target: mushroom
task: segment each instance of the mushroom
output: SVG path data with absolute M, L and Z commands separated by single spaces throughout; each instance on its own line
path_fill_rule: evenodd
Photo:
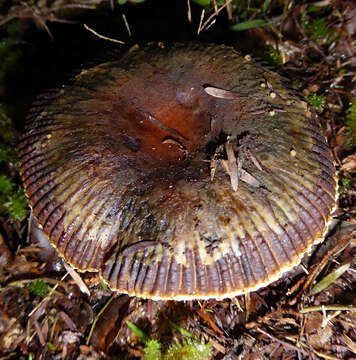
M 113 290 L 144 298 L 185 300 L 189 299 L 226 298 L 256 290 L 273 282 L 299 263 L 306 252 L 323 239 L 336 203 L 336 174 L 331 154 L 320 129 L 308 107 L 286 84 L 286 79 L 240 55 L 232 47 L 203 44 L 151 44 L 142 48 L 136 47 L 117 59 L 84 70 L 60 90 L 40 97 L 35 106 L 19 146 L 21 174 L 34 216 L 60 255 L 78 271 L 98 271 Z

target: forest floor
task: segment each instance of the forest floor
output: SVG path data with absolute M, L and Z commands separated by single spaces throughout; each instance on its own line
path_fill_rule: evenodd
M 0 359 L 152 359 L 356 359 L 356 152 L 356 4 L 347 0 L 326 0 L 314 2 L 295 2 L 287 0 L 177 1 L 174 11 L 163 1 L 34 1 L 0 1 L 0 304 Z M 102 36 L 132 44 L 149 40 L 193 40 L 213 41 L 236 46 L 241 52 L 262 58 L 278 71 L 291 79 L 292 83 L 317 114 L 334 156 L 339 178 L 339 199 L 332 229 L 323 243 L 315 247 L 312 254 L 287 276 L 261 290 L 231 299 L 181 302 L 143 300 L 112 292 L 95 273 L 77 274 L 40 243 L 31 240 L 36 238 L 35 230 L 30 231 L 30 215 L 18 172 L 16 153 L 16 139 L 23 126 L 23 119 L 36 95 L 59 82 L 63 75 L 83 63 L 83 58 L 97 54 L 92 48 L 110 46 L 114 43 Z M 79 44 L 85 38 L 85 47 Z M 62 64 L 56 65 L 57 56 Z

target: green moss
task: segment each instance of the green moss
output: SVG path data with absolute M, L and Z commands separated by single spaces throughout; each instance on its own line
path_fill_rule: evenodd
M 346 113 L 346 132 L 345 130 L 346 138 L 346 146 L 350 149 L 356 147 L 356 97 L 354 97 L 351 102 L 349 107 Z
M 27 214 L 27 200 L 23 190 L 22 185 L 18 184 L 17 167 L 17 156 L 15 148 L 13 144 L 14 138 L 14 132 L 12 128 L 11 120 L 7 115 L 5 106 L 0 103 L 0 212 L 5 214 L 14 220 L 23 220 Z
M 16 192 L 11 193 L 8 197 L 8 201 L 4 204 L 7 210 L 10 217 L 14 220 L 24 220 L 27 215 L 27 199 L 25 196 L 23 188 L 19 188 Z
M 281 55 L 279 51 L 271 46 L 268 46 L 266 49 L 265 54 L 268 61 L 271 65 L 276 66 L 282 66 L 283 64 L 283 60 Z
M 338 190 L 339 194 L 344 194 L 349 190 L 351 189 L 352 185 L 352 183 L 350 179 L 343 177 L 340 180 Z
M 192 334 L 177 325 L 174 324 L 174 328 L 179 330 L 182 335 L 186 334 L 188 338 L 176 343 L 170 345 L 163 354 L 162 351 L 162 345 L 156 340 L 151 339 L 140 329 L 134 324 L 128 321 L 126 323 L 130 330 L 145 344 L 143 360 L 158 360 L 162 359 L 167 360 L 173 360 L 177 359 L 184 360 L 206 360 L 211 359 L 212 353 L 212 347 L 210 343 L 205 343 L 204 339 L 198 339 Z
M 42 297 L 46 296 L 49 291 L 49 287 L 48 286 L 43 280 L 39 279 L 32 282 L 31 282 L 29 287 L 30 291 L 33 295 Z
M 2 144 L 0 142 L 0 163 L 3 162 L 10 162 L 14 163 L 17 161 L 17 157 L 16 152 L 13 146 L 12 145 Z
M 212 348 L 210 343 L 205 343 L 204 340 L 194 339 L 187 339 L 182 341 L 182 343 L 172 344 L 168 349 L 164 356 L 164 360 L 172 360 L 176 359 L 187 360 L 204 360 L 211 359 L 212 353 Z
M 351 180 L 347 178 L 342 178 L 341 181 L 342 186 L 348 187 L 349 185 L 350 187 L 351 181 Z
M 307 35 L 313 40 L 318 43 L 326 43 L 328 44 L 334 41 L 338 38 L 338 32 L 330 28 L 327 24 L 324 18 L 321 17 L 313 19 L 307 14 L 311 12 L 306 11 L 301 18 L 301 23 L 304 30 Z
M 6 195 L 12 192 L 14 185 L 11 179 L 5 175 L 0 175 L 0 196 L 2 195 Z
M 315 94 L 311 94 L 307 99 L 308 103 L 314 107 L 318 110 L 323 110 L 325 106 L 325 100 L 324 96 Z
M 145 354 L 142 359 L 145 360 L 162 360 L 161 345 L 158 341 L 150 339 L 145 345 L 144 352 Z

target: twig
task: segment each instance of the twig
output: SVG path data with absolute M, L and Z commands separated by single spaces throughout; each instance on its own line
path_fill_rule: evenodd
M 223 5 L 219 8 L 215 10 L 213 14 L 209 16 L 207 20 L 201 25 L 204 16 L 202 11 L 202 16 L 200 22 L 197 34 L 199 35 L 201 31 L 205 30 L 208 28 L 207 26 L 211 20 L 215 17 L 226 7 L 233 1 L 231 0 L 226 0 L 225 4 Z M 212 24 L 208 26 L 210 27 Z
M 210 314 L 206 312 L 202 309 L 198 309 L 197 312 L 201 319 L 202 318 L 208 325 L 209 323 L 210 328 L 219 336 L 223 336 L 223 332 L 221 330 L 215 323 L 211 318 Z
M 258 170 L 263 171 L 263 170 L 259 162 L 252 152 L 248 149 L 246 151 L 252 161 Z
M 201 30 L 202 24 L 202 23 L 205 13 L 205 9 L 203 9 L 201 13 L 200 20 L 197 32 L 197 34 L 198 36 Z
M 241 169 L 240 179 L 244 182 L 252 186 L 257 188 L 261 186 L 260 182 L 254 177 L 246 171 L 243 169 Z
M 34 322 L 35 329 L 38 336 L 38 338 L 42 347 L 44 347 L 46 344 L 44 337 L 38 322 L 36 319 Z
M 215 176 L 216 171 L 217 161 L 214 159 L 213 158 L 210 162 L 210 180 L 213 181 Z
M 215 19 L 213 20 L 212 20 L 210 24 L 207 26 L 206 26 L 205 30 L 207 30 L 216 23 L 216 19 Z
M 311 306 L 300 310 L 300 313 L 304 314 L 305 313 L 317 311 L 356 311 L 356 306 L 352 305 L 321 305 L 317 306 Z
M 18 17 L 15 15 L 9 15 L 0 20 L 0 26 L 1 26 L 14 19 Z
M 125 26 L 128 32 L 129 36 L 130 36 L 132 35 L 128 22 L 124 13 L 122 15 L 123 21 L 124 19 Z
M 90 292 L 87 286 L 81 278 L 73 268 L 65 262 L 63 262 L 64 266 L 67 271 L 71 276 L 81 291 L 81 292 L 90 296 Z
M 189 23 L 191 23 L 192 19 L 191 14 L 191 7 L 190 0 L 187 0 L 187 15 Z
M 286 347 L 301 353 L 306 356 L 309 356 L 309 353 L 306 351 L 288 342 L 281 340 L 276 337 L 257 327 L 257 328 L 254 329 L 265 335 L 271 339 L 278 342 L 279 343 Z
M 226 152 L 227 154 L 230 177 L 231 185 L 234 191 L 237 191 L 238 187 L 238 174 L 237 161 L 232 145 L 230 141 L 228 141 L 225 145 Z
M 356 323 L 353 323 L 349 321 L 347 321 L 343 319 L 338 318 L 334 318 L 330 320 L 332 321 L 330 322 L 336 321 L 343 324 L 344 325 L 346 325 L 350 327 L 356 328 Z
M 231 3 L 228 3 L 226 8 L 228 16 L 229 21 L 233 20 L 232 19 L 232 10 Z
M 250 293 L 246 293 L 244 297 L 245 299 L 245 320 L 247 324 L 249 318 L 251 306 L 251 298 Z
M 101 35 L 94 30 L 89 27 L 88 25 L 84 24 L 83 23 L 84 28 L 89 31 L 93 33 L 96 36 L 104 40 L 110 41 L 115 43 L 124 44 L 126 43 L 120 40 L 114 39 Z

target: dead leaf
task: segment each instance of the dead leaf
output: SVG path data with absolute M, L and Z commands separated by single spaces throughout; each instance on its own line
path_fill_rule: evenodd
M 211 86 L 206 86 L 204 89 L 204 90 L 207 94 L 217 98 L 226 99 L 231 99 L 229 100 L 237 99 L 248 96 L 248 94 L 239 93 L 234 91 L 228 90 L 223 89 Z
M 353 155 L 350 155 L 344 159 L 343 159 L 342 163 L 341 170 L 345 170 L 349 172 L 355 172 L 356 170 L 356 154 L 351 154 Z

